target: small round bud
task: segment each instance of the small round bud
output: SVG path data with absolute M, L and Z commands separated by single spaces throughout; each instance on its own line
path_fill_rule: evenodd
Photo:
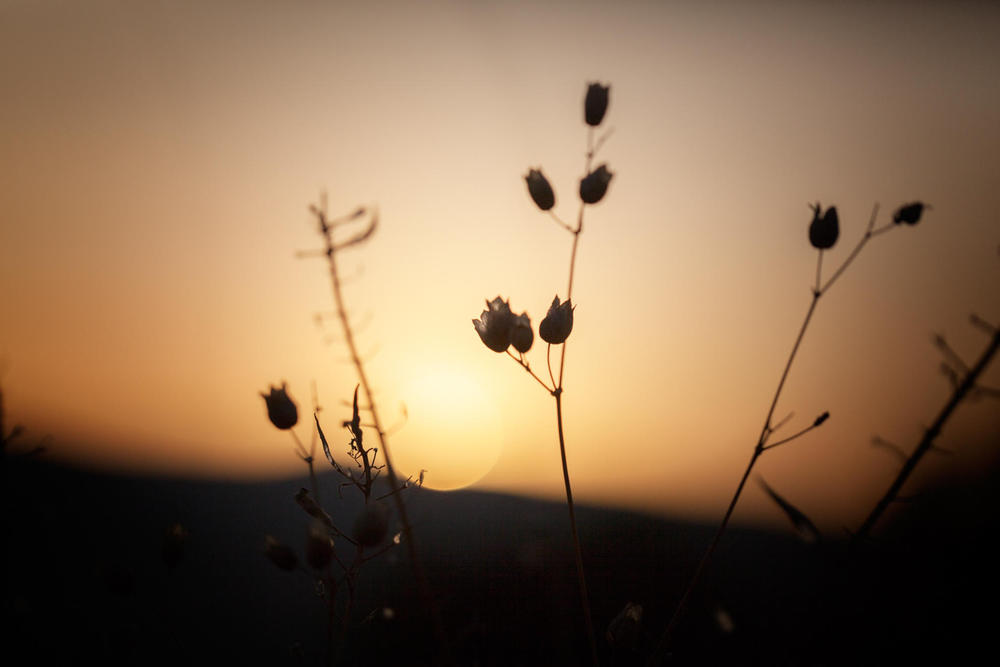
M 280 389 L 270 386 L 270 394 L 260 393 L 265 401 L 270 421 L 279 429 L 284 430 L 291 429 L 297 422 L 298 418 L 297 407 L 287 394 L 286 383 L 283 382 Z
M 268 535 L 265 538 L 265 554 L 270 561 L 281 570 L 288 571 L 294 570 L 297 567 L 298 561 L 296 554 L 290 547 L 281 543 L 272 536 Z
M 829 207 L 821 217 L 820 213 L 821 209 L 819 202 L 813 208 L 814 216 L 809 228 L 809 240 L 813 247 L 821 250 L 831 248 L 836 242 L 839 236 L 839 218 L 835 207 Z
M 387 508 L 381 503 L 375 502 L 366 505 L 355 521 L 353 528 L 353 535 L 355 540 L 364 547 L 373 547 L 378 545 L 387 534 L 389 514 Z
M 585 99 L 585 122 L 591 126 L 599 126 L 603 120 L 608 106 L 609 98 L 609 86 L 603 86 L 596 82 L 589 84 Z
M 613 174 L 608 171 L 606 164 L 603 164 L 580 181 L 580 196 L 583 202 L 587 204 L 596 204 L 604 197 Z
M 483 311 L 479 319 L 473 319 L 472 321 L 476 330 L 484 344 L 490 349 L 499 353 L 505 352 L 511 343 L 511 335 L 515 320 L 514 316 L 509 307 L 509 299 L 506 303 L 499 295 L 491 302 L 487 300 L 487 310 Z
M 526 312 L 515 318 L 511 333 L 511 343 L 516 350 L 522 354 L 529 351 L 533 343 L 533 333 L 529 317 Z
M 323 522 L 317 519 L 310 524 L 307 536 L 305 551 L 307 563 L 314 569 L 319 570 L 325 569 L 332 559 L 334 548 L 333 542 L 329 530 Z
M 893 214 L 893 222 L 896 224 L 904 223 L 910 225 L 915 225 L 919 222 L 925 208 L 930 208 L 921 202 L 913 202 L 902 206 Z
M 573 328 L 573 308 L 570 299 L 560 304 L 557 294 L 540 325 L 539 334 L 542 340 L 550 344 L 559 344 L 565 342 Z
M 534 202 L 543 212 L 552 209 L 555 203 L 555 197 L 554 192 L 549 182 L 539 169 L 531 169 L 525 177 L 529 193 Z

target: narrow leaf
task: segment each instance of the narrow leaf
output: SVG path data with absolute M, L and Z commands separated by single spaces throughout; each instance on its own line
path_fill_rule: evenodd
M 821 536 L 818 530 L 811 520 L 803 513 L 773 490 L 761 477 L 757 479 L 765 491 L 784 512 L 791 522 L 800 539 L 809 544 L 815 544 L 820 540 Z

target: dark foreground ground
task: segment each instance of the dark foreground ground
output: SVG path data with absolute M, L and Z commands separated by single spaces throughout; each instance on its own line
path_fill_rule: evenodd
M 292 498 L 300 483 L 232 484 L 112 477 L 63 468 L 40 461 L 8 460 L 3 481 L 4 572 L 2 633 L 5 656 L 19 656 L 13 664 L 116 664 L 321 665 L 326 654 L 324 605 L 309 574 L 277 570 L 264 556 L 264 534 L 271 534 L 301 552 L 308 520 Z M 926 663 L 971 664 L 979 650 L 991 656 L 1000 613 L 997 536 L 998 475 L 979 483 L 930 491 L 909 506 L 901 520 L 884 527 L 878 544 L 850 553 L 840 535 L 812 547 L 788 535 L 731 528 L 677 638 L 671 664 L 845 665 Z M 585 665 L 585 642 L 564 505 L 495 494 L 418 490 L 408 496 L 420 548 L 441 607 L 453 653 L 459 665 Z M 586 506 L 578 514 L 603 665 L 639 665 L 661 631 L 714 528 Z M 404 551 L 400 549 L 364 566 L 351 630 L 340 664 L 373 665 L 431 665 L 435 647 L 427 616 L 417 598 Z M 634 647 L 612 647 L 602 638 L 609 623 L 629 601 L 646 610 Z M 171 571 L 162 559 L 163 532 L 176 521 L 190 532 L 180 561 Z M 340 525 L 351 526 L 353 507 L 325 503 Z M 335 496 L 333 477 L 320 481 L 328 499 Z

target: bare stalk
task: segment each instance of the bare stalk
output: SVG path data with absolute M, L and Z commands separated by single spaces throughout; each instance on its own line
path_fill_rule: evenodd
M 447 663 L 451 662 L 450 653 L 439 610 L 434 600 L 426 574 L 418 554 L 413 531 L 401 494 L 396 492 L 401 488 L 392 461 L 391 452 L 365 368 L 359 353 L 346 310 L 336 258 L 336 251 L 364 242 L 373 232 L 377 224 L 377 215 L 373 215 L 370 225 L 363 232 L 341 243 L 334 243 L 333 230 L 340 221 L 328 222 L 325 210 L 312 207 L 313 213 L 317 216 L 321 233 L 325 243 L 324 253 L 328 263 L 337 317 L 341 324 L 346 345 L 364 394 L 384 459 L 394 503 L 401 522 L 410 562 L 424 606 L 430 614 L 435 637 Z M 356 212 L 349 219 L 357 218 L 361 214 Z
M 562 469 L 573 542 L 579 589 L 593 665 L 597 667 L 599 663 L 596 636 L 593 623 L 577 525 L 566 453 L 562 412 L 563 379 L 567 341 L 563 341 L 561 351 L 558 380 L 555 388 L 551 393 L 555 400 L 558 434 Z M 566 300 L 571 301 L 573 283 L 579 239 L 582 232 L 585 204 L 581 202 L 576 228 L 571 230 L 573 237 L 570 258 L 568 283 Z M 584 173 L 589 174 L 594 151 L 592 128 L 588 128 L 588 148 Z
M 647 666 L 659 664 L 665 656 L 675 630 L 688 606 L 691 597 L 698 585 L 726 529 L 747 481 L 757 461 L 765 451 L 799 436 L 813 427 L 804 430 L 787 439 L 768 447 L 767 441 L 777 428 L 772 422 L 776 407 L 783 390 L 791 368 L 820 298 L 825 294 L 853 261 L 872 237 L 893 228 L 892 223 L 875 231 L 874 226 L 879 207 L 876 202 L 864 235 L 846 259 L 825 284 L 821 283 L 822 249 L 818 253 L 815 286 L 812 290 L 812 300 L 794 343 L 772 399 L 751 457 L 712 541 L 700 560 L 664 632 L 647 662 Z

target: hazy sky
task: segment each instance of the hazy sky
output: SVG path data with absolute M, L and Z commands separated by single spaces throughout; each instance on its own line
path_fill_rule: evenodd
M 599 157 L 615 174 L 606 200 L 588 210 L 574 289 L 577 322 L 568 347 L 565 402 L 570 466 L 579 500 L 718 517 L 746 462 L 809 300 L 816 256 L 807 240 L 810 201 L 838 205 L 842 235 L 824 265 L 840 263 L 860 236 L 875 201 L 885 222 L 899 204 L 920 198 L 934 206 L 921 223 L 876 238 L 820 305 L 777 412 L 795 412 L 788 433 L 829 409 L 833 416 L 822 429 L 763 458 L 758 468 L 772 486 L 830 530 L 858 524 L 895 472 L 897 460 L 869 444 L 875 433 L 909 449 L 948 396 L 930 334 L 941 331 L 971 361 L 986 339 L 967 324 L 969 312 L 1000 320 L 1000 192 L 999 8 L 993 3 L 486 3 L 12 2 L 0 2 L 0 374 L 9 417 L 53 438 L 48 456 L 101 467 L 226 478 L 292 475 L 302 472 L 289 438 L 268 424 L 259 392 L 284 379 L 306 415 L 313 379 L 333 433 L 356 382 L 334 322 L 313 323 L 333 303 L 323 262 L 294 259 L 295 251 L 319 245 L 307 208 L 325 189 L 333 213 L 378 205 L 382 225 L 370 244 L 345 258 L 349 298 L 387 421 L 395 422 L 405 401 L 411 421 L 392 436 L 400 466 L 445 487 L 485 475 L 480 486 L 559 498 L 562 492 L 552 399 L 510 360 L 484 348 L 471 326 L 487 298 L 502 295 L 539 322 L 554 294 L 564 293 L 571 238 L 531 204 L 522 176 L 540 165 L 554 184 L 559 215 L 574 218 L 587 138 L 581 103 L 589 80 L 611 84 L 610 136 Z M 940 441 L 958 455 L 929 458 L 923 476 L 969 472 L 993 458 L 1000 435 L 997 403 L 963 406 Z M 755 487 L 738 518 L 781 519 Z M 537 369 L 545 368 L 541 343 L 528 355 Z

